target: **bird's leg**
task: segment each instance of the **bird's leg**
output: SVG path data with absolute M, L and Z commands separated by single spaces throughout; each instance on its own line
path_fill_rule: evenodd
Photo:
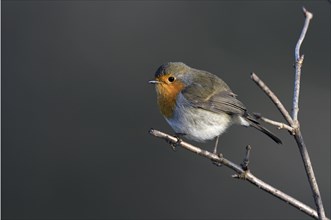
M 217 154 L 217 149 L 219 140 L 219 136 L 218 135 L 215 139 L 215 144 L 213 152 L 213 154 L 215 154 L 220 158 L 224 157 L 223 156 L 221 153 Z M 222 163 L 221 163 L 217 161 L 213 161 L 213 163 L 217 166 L 222 166 Z
M 217 149 L 219 140 L 219 136 L 218 135 L 215 139 L 215 144 L 213 153 L 216 154 L 217 154 Z
M 178 147 L 182 141 L 181 136 L 187 135 L 184 133 L 175 133 L 175 135 L 174 135 L 177 139 L 176 143 L 170 143 L 171 146 L 173 151 L 176 151 L 176 147 Z

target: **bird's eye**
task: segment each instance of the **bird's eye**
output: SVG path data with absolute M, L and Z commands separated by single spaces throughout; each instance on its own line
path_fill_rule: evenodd
M 172 82 L 176 79 L 174 77 L 170 76 L 168 79 L 169 82 Z

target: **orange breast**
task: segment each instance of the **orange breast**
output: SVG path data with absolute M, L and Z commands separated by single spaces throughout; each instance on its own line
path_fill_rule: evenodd
M 177 97 L 180 92 L 184 88 L 184 84 L 178 81 L 175 82 L 171 84 L 162 83 L 156 85 L 157 96 L 157 100 L 159 108 L 161 112 L 165 117 L 169 118 L 173 116 L 173 113 L 176 105 L 176 101 Z

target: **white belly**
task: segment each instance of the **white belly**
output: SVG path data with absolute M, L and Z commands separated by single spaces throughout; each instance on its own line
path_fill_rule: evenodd
M 212 112 L 197 108 L 185 106 L 187 107 L 185 108 L 182 106 L 177 106 L 174 114 L 172 118 L 166 118 L 167 121 L 176 133 L 180 133 L 185 134 L 184 138 L 185 137 L 192 140 L 200 142 L 213 139 L 223 133 L 232 123 L 232 118 L 229 114 L 223 113 L 217 114 Z

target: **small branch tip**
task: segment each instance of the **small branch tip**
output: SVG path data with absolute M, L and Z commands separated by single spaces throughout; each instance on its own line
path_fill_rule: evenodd
M 253 80 L 257 78 L 256 74 L 253 72 L 251 74 L 251 79 L 253 79 Z
M 313 14 L 310 12 L 303 6 L 302 9 L 303 12 L 305 17 L 309 19 L 312 19 L 313 18 Z

